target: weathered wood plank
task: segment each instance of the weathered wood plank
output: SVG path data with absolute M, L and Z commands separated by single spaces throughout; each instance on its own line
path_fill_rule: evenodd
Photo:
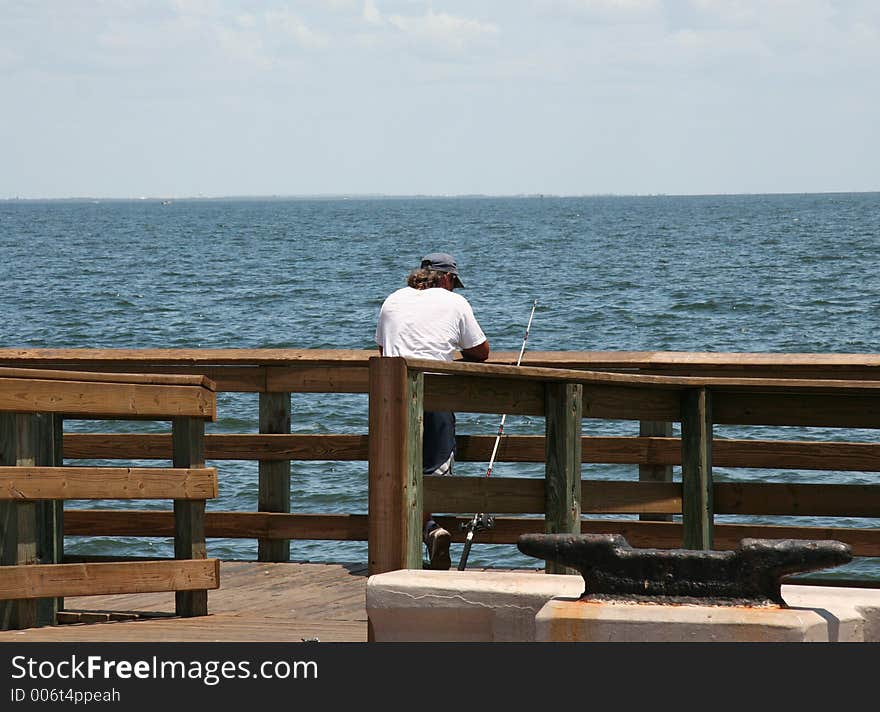
M 452 512 L 483 511 L 512 514 L 543 514 L 546 499 L 544 478 L 464 477 L 454 476 L 439 478 L 426 478 L 424 484 L 426 508 L 433 511 Z M 630 481 L 603 481 L 581 480 L 580 485 L 580 506 L 583 513 L 604 514 L 681 513 L 681 483 L 645 483 Z
M 206 460 L 319 460 L 366 461 L 368 456 L 368 435 L 242 434 L 206 434 Z M 65 438 L 66 456 L 70 459 L 171 459 L 171 434 L 137 433 L 66 433 Z
M 614 384 L 583 384 L 583 417 L 588 418 L 607 419 L 673 421 L 679 420 L 679 397 L 675 390 L 660 388 L 620 386 Z
M 546 383 L 545 388 L 545 532 L 550 534 L 563 533 L 576 534 L 580 532 L 581 507 L 581 432 L 583 393 L 580 384 Z M 548 561 L 545 565 L 546 573 L 577 574 L 575 570 Z
M 60 564 L 63 554 L 63 499 L 47 499 L 36 502 L 37 563 L 46 564 Z M 61 464 L 62 454 L 61 450 L 63 421 L 61 416 L 56 414 L 37 414 L 35 418 L 37 427 L 35 465 L 42 467 L 54 467 Z M 37 602 L 38 625 L 54 625 L 57 620 L 57 613 L 63 606 L 63 598 L 44 598 Z
M 242 512 L 209 512 L 205 516 L 206 536 L 214 538 L 271 538 L 366 541 L 368 537 L 368 516 L 363 514 L 318 514 Z M 174 511 L 68 509 L 65 513 L 65 533 L 69 536 L 174 536 Z
M 523 415 L 544 415 L 544 392 L 542 383 L 513 379 L 492 378 L 488 380 L 466 375 L 436 375 L 427 372 L 424 377 L 425 385 L 425 406 L 427 410 L 485 413 L 503 413 Z
M 229 365 L 283 366 L 292 364 L 321 365 L 352 363 L 361 363 L 365 365 L 368 359 L 376 354 L 375 350 L 283 349 L 99 349 L 85 348 L 49 349 L 0 349 L 0 363 L 6 364 L 51 366 L 56 363 L 70 369 L 82 364 L 93 364 L 104 369 L 115 364 L 129 367 L 133 365 L 180 366 L 191 366 L 198 372 L 206 366 Z
M 590 386 L 608 385 L 642 389 L 669 389 L 680 391 L 688 389 L 709 388 L 725 392 L 782 394 L 786 393 L 807 392 L 814 394 L 846 393 L 851 396 L 859 395 L 876 397 L 880 392 L 880 380 L 858 381 L 850 379 L 808 379 L 790 378 L 764 379 L 749 377 L 679 376 L 648 375 L 637 373 L 594 371 L 526 366 L 522 367 L 458 361 L 446 362 L 408 358 L 407 363 L 409 369 L 439 374 L 462 377 L 473 376 L 492 379 L 498 378 L 534 381 L 564 381 Z
M 808 369 L 820 368 L 831 371 L 867 370 L 880 373 L 880 355 L 867 353 L 846 354 L 826 353 L 687 352 L 665 351 L 531 351 L 523 355 L 523 364 L 584 369 L 597 368 L 717 368 L 724 367 L 746 372 L 751 368 Z M 114 363 L 172 365 L 190 364 L 195 368 L 203 368 L 209 365 L 242 365 L 246 364 L 283 366 L 292 363 L 329 365 L 351 363 L 366 364 L 369 358 L 375 355 L 375 349 L 351 350 L 304 349 L 188 349 L 95 349 L 91 348 L 45 349 L 0 348 L 0 363 L 39 365 L 58 363 L 70 368 L 78 364 L 100 362 L 102 367 Z M 519 351 L 493 351 L 488 361 L 499 364 L 515 364 Z
M 720 388 L 713 388 L 714 419 L 717 424 L 771 425 L 783 425 L 817 427 L 862 428 L 880 428 L 880 397 L 864 394 L 859 391 L 848 392 L 845 388 L 835 394 L 816 392 L 793 393 L 729 392 Z
M 880 485 L 781 483 L 753 482 L 747 483 L 725 482 L 715 482 L 713 493 L 715 514 L 755 515 L 859 517 L 872 518 L 880 517 Z
M 880 485 L 849 485 L 794 483 L 734 482 L 714 482 L 712 495 L 715 514 L 841 517 L 876 517 L 880 511 Z M 544 479 L 520 478 L 504 478 L 450 477 L 425 481 L 426 507 L 445 512 L 489 511 L 513 514 L 541 514 L 544 510 Z M 581 483 L 581 508 L 584 514 L 682 514 L 682 484 L 676 482 L 596 481 L 584 479 Z
M 363 366 L 324 366 L 268 367 L 266 377 L 267 389 L 273 391 L 284 391 L 308 393 L 334 392 L 339 393 L 367 393 L 369 386 L 369 372 L 365 362 Z
M 382 433 L 382 437 L 371 438 L 369 445 L 369 536 L 368 555 L 370 575 L 404 568 L 421 568 L 422 526 L 422 433 L 424 398 L 424 375 L 407 371 L 405 359 L 388 357 L 373 357 L 370 361 L 369 429 L 374 433 Z
M 665 464 L 646 464 L 639 464 L 638 474 L 640 482 L 673 482 L 673 470 L 671 465 Z M 658 437 L 663 438 L 671 438 L 673 431 L 672 422 L 641 421 L 639 425 L 639 437 L 648 438 Z M 672 521 L 672 515 L 640 514 L 640 519 L 646 521 Z
M 216 497 L 218 493 L 216 468 L 150 468 L 98 467 L 0 467 L 0 500 L 105 499 L 175 499 L 196 500 Z
M 14 367 L 78 369 L 82 370 L 204 374 L 217 382 L 218 390 L 248 392 L 265 390 L 265 375 L 256 376 L 265 367 L 284 369 L 293 365 L 307 368 L 329 366 L 336 368 L 364 368 L 375 350 L 229 349 L 0 349 L 0 363 Z M 598 351 L 582 352 L 558 351 L 552 352 L 533 351 L 524 355 L 523 366 L 580 370 L 599 370 L 693 376 L 830 379 L 853 380 L 874 380 L 880 377 L 880 357 L 873 354 L 803 354 Z M 488 363 L 494 365 L 513 365 L 519 352 L 492 352 Z M 328 387 L 332 391 L 336 386 L 331 383 Z
M 876 377 L 880 372 L 880 354 L 795 353 L 711 352 L 640 351 L 558 351 L 546 352 L 532 351 L 524 355 L 523 365 L 584 369 L 606 369 L 673 370 L 677 373 L 685 371 L 704 373 L 727 372 L 740 375 L 763 374 L 775 374 L 786 377 L 790 374 L 806 374 L 808 378 L 819 372 L 825 378 L 834 376 L 843 377 L 853 373 L 866 376 L 866 381 Z M 515 363 L 517 352 L 493 352 L 490 362 Z
M 260 460 L 258 464 L 258 511 L 286 513 L 290 511 L 291 465 L 289 458 L 275 460 Z M 291 425 L 291 395 L 287 392 L 266 392 L 259 395 L 259 429 L 261 434 L 289 434 Z M 288 561 L 290 557 L 290 544 L 288 540 L 268 539 L 260 538 L 258 542 L 258 561 Z
M 203 375 L 146 374 L 142 373 L 112 373 L 88 371 L 81 372 L 65 370 L 37 369 L 27 369 L 0 367 L 0 379 L 47 380 L 65 382 L 69 381 L 95 383 L 117 383 L 139 385 L 170 385 L 203 388 L 212 391 L 216 390 L 214 383 Z
M 424 478 L 423 483 L 425 510 L 433 512 L 481 512 L 504 513 L 543 513 L 545 504 L 545 482 L 543 478 L 477 477 L 447 476 Z
M 185 592 L 219 588 L 219 561 L 214 559 L 108 563 L 49 564 L 0 567 L 0 597 L 7 599 L 30 599 L 34 597 L 58 597 L 165 591 Z
M 854 556 L 880 557 L 880 528 L 804 527 L 777 525 L 736 524 L 715 524 L 713 547 L 717 550 L 736 549 L 741 539 L 750 537 L 776 539 L 817 539 L 841 541 L 850 545 Z M 632 546 L 643 548 L 680 548 L 683 534 L 682 525 L 677 522 L 646 522 L 635 520 L 602 519 L 598 520 L 582 519 L 581 533 L 614 533 L 623 535 Z M 494 544 L 514 544 L 523 533 L 543 533 L 543 518 L 512 518 L 496 516 L 494 528 L 481 532 L 479 543 Z M 459 526 L 468 520 L 463 517 L 440 517 L 436 521 L 452 533 L 454 542 L 464 538 L 459 532 Z
M 10 378 L 0 378 L 0 411 L 57 413 L 84 418 L 168 419 L 172 417 L 188 416 L 215 419 L 216 393 L 203 387 L 75 381 Z
M 525 379 L 548 380 L 558 379 L 563 375 L 584 386 L 583 416 L 590 418 L 678 421 L 680 416 L 677 391 L 693 388 L 711 388 L 718 405 L 716 422 L 728 424 L 803 425 L 850 427 L 880 427 L 880 382 L 765 379 L 719 379 L 688 377 L 641 376 L 626 374 L 592 373 L 588 376 L 577 372 L 444 362 L 439 376 L 429 374 L 426 387 L 431 407 L 474 412 L 503 412 L 540 415 L 535 391 L 524 392 L 525 387 L 533 388 L 537 384 Z M 488 369 L 478 377 L 472 374 L 478 365 Z M 480 400 L 480 391 L 488 390 L 488 400 Z
M 204 364 L 197 366 L 184 366 L 176 364 L 157 364 L 139 361 L 131 362 L 110 362 L 97 361 L 71 363 L 70 367 L 77 369 L 70 374 L 88 374 L 95 380 L 101 380 L 105 376 L 110 376 L 112 380 L 124 382 L 131 375 L 144 376 L 147 383 L 151 377 L 161 383 L 165 376 L 184 377 L 196 379 L 191 385 L 199 385 L 199 381 L 206 379 L 206 386 L 218 392 L 258 392 L 266 390 L 266 374 L 265 367 L 257 366 L 220 366 Z M 62 362 L 40 370 L 50 372 L 67 366 Z M 179 381 L 174 385 L 188 385 L 184 382 Z M 137 370 L 138 374 L 132 374 L 133 369 Z M 83 377 L 77 380 L 88 380 Z
M 880 471 L 880 443 L 816 441 L 783 441 L 724 439 L 716 436 L 713 441 L 713 461 L 719 467 L 739 467 L 810 470 Z M 206 458 L 210 460 L 259 460 L 268 459 L 366 461 L 368 456 L 368 435 L 294 434 L 287 435 L 231 434 L 206 434 Z M 619 436 L 582 436 L 582 462 L 601 464 L 630 464 L 655 467 L 679 465 L 681 461 L 680 439 L 671 437 Z M 171 436 L 163 434 L 64 433 L 64 446 L 67 459 L 171 459 Z M 500 462 L 544 462 L 543 435 L 505 435 L 501 440 L 496 458 Z M 480 435 L 458 435 L 457 439 L 456 460 L 462 462 L 488 462 L 496 436 Z
M 8 502 L 0 505 L 0 576 L 19 565 L 37 564 L 37 511 L 35 502 Z M 36 461 L 38 432 L 36 418 L 32 413 L 1 414 L 0 433 L 2 456 L 12 469 L 32 467 Z M 12 601 L 0 594 L 0 629 L 22 629 L 38 625 L 38 600 Z
M 880 443 L 815 441 L 783 441 L 726 439 L 715 436 L 713 440 L 713 463 L 719 467 L 734 468 L 740 467 L 786 469 L 858 471 L 880 471 Z M 639 437 L 585 437 L 583 441 L 583 462 L 618 464 L 651 464 L 668 466 L 681 464 L 681 448 L 679 438 Z M 538 461 L 532 458 L 538 450 L 538 442 L 529 443 L 520 439 L 530 436 L 511 436 L 503 453 L 508 460 Z
M 205 513 L 205 502 L 182 499 L 175 499 L 173 504 L 175 525 L 174 542 L 175 560 L 203 559 L 207 559 L 204 521 Z M 192 469 L 202 469 L 205 463 L 204 420 L 190 417 L 179 417 L 172 420 L 172 460 L 175 468 Z M 175 608 L 178 615 L 187 616 L 207 615 L 207 588 L 197 590 L 180 590 L 175 593 Z
M 711 391 L 707 388 L 697 388 L 685 391 L 681 395 L 681 405 L 682 513 L 684 533 L 682 544 L 683 548 L 692 549 L 711 550 L 713 543 L 713 518 L 712 433 L 713 414 Z
M 581 432 L 583 401 L 583 389 L 580 384 L 548 383 L 545 388 L 545 532 L 550 534 L 563 533 L 580 533 L 582 487 L 581 482 Z M 578 575 L 576 570 L 547 561 L 545 567 L 546 573 Z
M 401 500 L 403 522 L 404 555 L 403 566 L 412 569 L 422 569 L 422 556 L 424 523 L 423 488 L 423 431 L 425 404 L 424 399 L 424 374 L 408 371 L 406 376 L 405 427 L 406 454 L 403 485 L 404 491 Z

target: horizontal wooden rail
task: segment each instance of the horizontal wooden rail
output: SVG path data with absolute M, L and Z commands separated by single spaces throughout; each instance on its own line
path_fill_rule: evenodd
M 0 412 L 23 413 L 57 413 L 72 417 L 96 419 L 170 419 L 176 417 L 194 417 L 212 419 L 216 418 L 216 396 L 213 382 L 202 377 L 129 374 L 103 377 L 93 373 L 79 373 L 33 369 L 0 369 Z
M 856 471 L 880 471 L 880 443 L 821 441 L 748 440 L 715 438 L 713 442 L 713 461 L 718 467 Z M 213 460 L 272 460 L 285 459 L 309 461 L 366 461 L 368 452 L 368 435 L 296 434 L 207 434 L 206 439 L 206 458 Z M 64 433 L 64 455 L 68 459 L 171 459 L 171 436 L 166 434 Z M 632 436 L 582 436 L 582 462 L 594 464 L 641 464 L 680 465 L 680 440 L 675 438 Z M 540 435 L 505 435 L 501 440 L 496 459 L 501 462 L 544 462 L 544 438 Z M 456 459 L 461 462 L 486 462 L 489 458 L 496 437 L 480 435 L 458 435 Z
M 823 539 L 841 541 L 851 545 L 854 556 L 880 556 L 880 528 L 817 527 L 715 523 L 714 548 L 721 550 L 736 549 L 744 537 L 779 539 Z M 608 519 L 581 519 L 581 533 L 610 533 L 623 535 L 633 547 L 670 549 L 680 547 L 682 539 L 682 525 L 677 522 L 650 522 L 634 520 Z M 514 544 L 520 535 L 526 533 L 544 533 L 544 522 L 542 518 L 518 518 L 496 517 L 494 528 L 480 533 L 481 542 L 489 544 Z M 438 516 L 435 520 L 452 533 L 454 541 L 461 541 L 460 525 L 466 522 L 466 518 Z
M 191 375 L 153 374 L 120 372 L 111 373 L 49 369 L 14 368 L 0 366 L 0 379 L 18 380 L 20 381 L 47 380 L 59 383 L 69 382 L 103 384 L 112 383 L 121 384 L 140 385 L 183 386 L 198 388 L 204 388 L 210 391 L 216 390 L 214 383 L 203 375 Z M 21 383 L 21 387 L 27 387 L 27 383 Z
M 880 511 L 880 485 L 849 485 L 749 482 L 714 482 L 713 495 L 716 514 L 851 517 L 876 517 Z M 543 478 L 467 477 L 426 477 L 423 482 L 426 510 L 437 512 L 493 512 L 515 514 L 539 514 L 544 512 L 545 483 Z M 682 514 L 682 487 L 680 482 L 659 482 L 583 480 L 581 484 L 581 509 L 586 514 L 631 514 L 654 513 Z
M 213 460 L 306 460 L 367 461 L 368 435 L 256 434 L 207 434 L 205 438 L 206 458 Z M 171 459 L 171 436 L 165 434 L 65 433 L 63 446 L 65 459 Z
M 722 371 L 738 375 L 788 374 L 809 377 L 841 377 L 872 378 L 874 373 L 880 372 L 880 354 L 712 352 L 640 351 L 530 351 L 523 354 L 522 365 L 594 370 L 657 371 L 708 373 L 716 375 Z M 34 349 L 0 348 L 0 363 L 14 366 L 113 371 L 123 367 L 138 373 L 152 367 L 190 369 L 192 373 L 206 373 L 205 368 L 322 367 L 366 366 L 369 358 L 377 353 L 374 349 L 351 350 L 307 349 L 104 349 L 98 348 Z M 496 364 L 515 364 L 519 355 L 517 351 L 493 351 L 488 362 Z
M 826 380 L 689 377 L 591 372 L 545 368 L 526 368 L 458 362 L 434 362 L 423 359 L 405 359 L 409 368 L 424 373 L 425 408 L 429 410 L 452 410 L 468 412 L 543 415 L 542 383 L 563 381 L 582 385 L 583 391 L 583 417 L 589 418 L 676 422 L 682 419 L 681 396 L 688 389 L 705 388 L 711 389 L 714 424 L 807 426 L 811 427 L 880 428 L 880 381 Z
M 208 512 L 205 516 L 206 536 L 210 538 L 267 538 L 366 541 L 368 534 L 368 516 L 364 514 L 330 514 L 320 515 L 244 512 Z M 715 547 L 719 549 L 735 549 L 743 537 L 840 540 L 851 545 L 855 556 L 880 556 L 880 528 L 823 527 L 715 523 Z M 68 510 L 65 514 L 65 534 L 69 536 L 169 536 L 173 531 L 173 515 L 165 511 L 90 510 Z M 620 533 L 633 547 L 679 548 L 681 544 L 681 525 L 676 522 L 652 522 L 618 519 L 584 519 L 580 522 L 583 533 Z M 514 544 L 520 534 L 544 532 L 544 520 L 541 516 L 532 518 L 496 516 L 494 528 L 480 533 L 481 544 Z M 464 541 L 460 525 L 467 523 L 469 517 L 437 516 L 437 522 L 449 530 L 455 542 Z
M 368 537 L 367 514 L 307 514 L 252 512 L 209 512 L 205 514 L 206 536 L 210 538 L 260 538 L 353 541 L 366 541 Z M 65 511 L 64 530 L 66 536 L 106 536 L 165 537 L 173 534 L 173 512 L 150 510 L 115 510 L 69 509 Z
M 219 585 L 219 559 L 180 560 L 164 561 L 51 564 L 26 565 L 0 568 L 0 599 L 48 598 L 89 595 L 109 595 L 135 592 L 139 593 L 217 589 Z
M 711 388 L 718 392 L 761 393 L 773 394 L 806 392 L 834 394 L 840 392 L 863 395 L 876 395 L 880 388 L 880 382 L 873 380 L 777 378 L 661 375 L 634 373 L 622 373 L 528 366 L 523 367 L 459 361 L 438 361 L 427 359 L 405 358 L 406 365 L 411 370 L 436 376 L 459 377 L 464 384 L 467 378 L 496 379 L 500 381 L 537 382 L 566 382 L 582 384 L 585 388 L 595 386 L 613 386 L 638 390 L 667 390 L 680 391 L 697 388 Z
M 140 468 L 102 467 L 25 467 L 5 466 L 0 468 L 0 500 L 89 499 L 166 499 L 197 500 L 217 497 L 218 492 L 216 468 Z
M 0 349 L 0 363 L 15 367 L 91 371 L 205 375 L 215 383 L 219 392 L 313 392 L 366 393 L 368 388 L 367 360 L 376 353 L 372 350 L 228 349 Z M 880 356 L 873 354 L 796 354 L 598 351 L 592 352 L 535 352 L 523 354 L 523 366 L 632 373 L 693 376 L 873 380 L 880 374 Z M 498 351 L 490 355 L 489 364 L 508 365 L 517 363 L 518 352 Z

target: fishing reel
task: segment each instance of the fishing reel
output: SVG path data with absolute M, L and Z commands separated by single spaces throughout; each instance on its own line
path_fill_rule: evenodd
M 465 523 L 461 523 L 460 527 L 462 531 L 472 531 L 474 532 L 494 528 L 494 517 L 491 515 L 487 515 L 482 513 L 478 513 L 469 521 Z

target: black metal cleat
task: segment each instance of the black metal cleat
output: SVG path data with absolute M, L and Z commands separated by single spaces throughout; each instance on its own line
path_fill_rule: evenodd
M 743 539 L 734 551 L 709 551 L 678 549 L 633 549 L 621 535 L 603 534 L 568 535 L 564 534 L 527 534 L 519 537 L 518 548 L 522 553 L 573 568 L 581 572 L 585 582 L 584 599 L 629 598 L 663 603 L 696 601 L 701 603 L 751 605 L 784 604 L 781 594 L 781 578 L 787 575 L 818 570 L 840 565 L 852 560 L 851 546 L 832 540 L 797 540 Z

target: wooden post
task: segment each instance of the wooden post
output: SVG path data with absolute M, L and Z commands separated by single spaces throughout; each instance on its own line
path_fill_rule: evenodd
M 32 501 L 7 501 L 0 502 L 0 565 L 25 565 L 37 563 L 36 503 Z M 35 447 L 36 429 L 34 416 L 29 414 L 12 414 L 2 413 L 0 417 L 0 456 L 2 464 L 23 467 L 33 467 L 35 463 Z M 0 601 L 0 629 L 19 629 L 35 627 L 38 623 L 36 598 Z
M 673 482 L 673 467 L 669 465 L 644 464 L 639 466 L 639 482 Z M 641 421 L 639 436 L 644 437 L 671 437 L 673 433 L 673 426 L 672 422 L 648 421 Z M 640 514 L 639 519 L 643 521 L 673 521 L 672 515 Z
M 681 404 L 682 517 L 683 531 L 683 547 L 687 549 L 710 550 L 713 544 L 713 489 L 712 466 L 712 423 L 711 394 L 708 388 L 687 389 L 682 393 Z
M 401 569 L 422 569 L 422 461 L 424 378 L 422 372 L 409 372 L 405 359 L 397 357 L 372 357 L 369 361 L 369 478 L 368 571 L 369 575 Z
M 64 419 L 62 414 L 53 414 L 53 461 L 56 466 L 64 466 L 63 440 L 63 425 Z M 55 554 L 59 563 L 63 562 L 64 558 L 64 500 L 58 500 L 54 513 L 55 517 L 55 529 L 56 535 Z M 59 596 L 56 600 L 56 610 L 61 611 L 64 607 L 64 598 Z
M 580 533 L 581 513 L 581 476 L 582 388 L 581 384 L 547 383 L 545 389 L 545 533 Z M 545 567 L 547 573 L 578 574 L 576 570 L 548 562 Z
M 259 467 L 258 511 L 290 513 L 290 489 L 291 467 L 290 460 L 278 460 L 266 461 L 260 460 Z M 264 393 L 259 393 L 259 432 L 263 434 L 289 434 L 291 427 L 291 393 Z M 258 561 L 286 562 L 290 560 L 290 541 L 286 539 L 258 539 Z
M 174 500 L 174 511 L 175 529 L 174 550 L 176 559 L 207 559 L 205 533 L 205 500 Z M 178 468 L 198 468 L 205 466 L 205 422 L 199 418 L 181 417 L 172 420 L 172 447 L 173 467 Z M 207 590 L 175 591 L 175 614 L 186 617 L 207 615 Z
M 63 540 L 63 500 L 41 500 L 36 503 L 36 522 L 37 529 L 36 552 L 38 562 L 44 564 L 55 564 L 62 563 Z M 62 465 L 61 446 L 63 435 L 55 431 L 62 428 L 62 417 L 49 413 L 35 415 L 36 429 L 36 444 L 35 461 L 38 466 L 54 467 Z M 37 602 L 37 612 L 39 625 L 55 625 L 58 611 L 63 607 L 63 598 L 43 598 Z

